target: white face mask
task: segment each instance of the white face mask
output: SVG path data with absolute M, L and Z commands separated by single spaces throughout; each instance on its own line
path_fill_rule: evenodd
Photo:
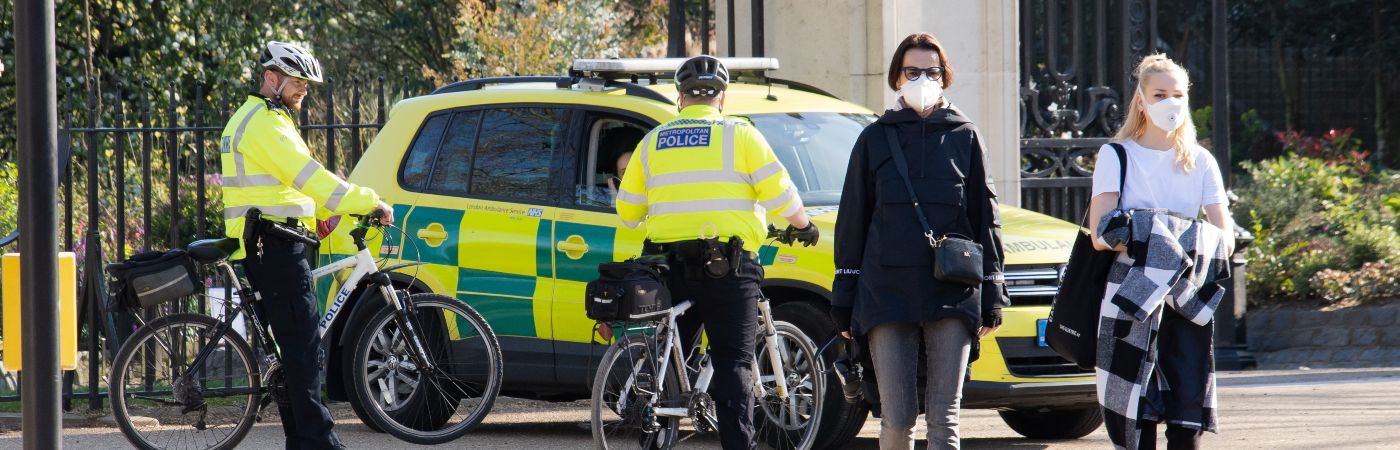
M 936 104 L 939 99 L 942 95 L 942 89 L 941 82 L 931 80 L 927 75 L 922 74 L 914 80 L 906 82 L 900 90 L 900 94 L 906 105 L 919 111 L 923 111 Z
M 1170 132 L 1177 130 L 1189 117 L 1188 106 L 1185 98 L 1169 97 L 1153 104 L 1148 105 L 1145 111 L 1152 123 L 1157 127 L 1165 131 Z M 1146 102 L 1147 98 L 1144 93 L 1142 97 Z

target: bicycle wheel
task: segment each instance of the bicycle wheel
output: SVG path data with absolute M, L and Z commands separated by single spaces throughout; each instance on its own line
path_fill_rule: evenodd
M 761 392 L 755 392 L 756 402 L 754 413 L 755 438 L 761 444 L 776 450 L 806 450 L 811 448 L 816 439 L 823 403 L 823 367 L 812 342 L 794 325 L 784 322 L 775 322 L 775 346 L 787 385 L 787 395 L 785 399 L 779 395 L 776 376 L 766 339 L 761 334 L 757 341 L 756 357 Z
M 402 316 L 393 308 L 385 308 L 374 315 L 356 341 L 355 356 L 349 368 L 354 371 L 354 390 L 368 418 L 380 429 L 404 441 L 425 445 L 442 444 L 461 437 L 480 423 L 492 407 L 501 387 L 503 368 L 499 343 L 485 319 L 469 306 L 456 299 L 438 294 L 413 294 L 404 299 L 404 304 L 411 305 L 411 312 Z M 411 343 L 415 338 L 426 352 L 428 367 L 419 366 L 411 350 Z
M 162 317 L 138 329 L 122 347 L 113 361 L 109 384 L 109 395 L 115 419 L 123 433 L 133 446 L 142 449 L 232 449 L 243 439 L 255 421 L 262 393 L 260 374 L 254 353 L 242 337 L 231 330 L 214 343 L 209 340 L 218 323 L 214 318 L 198 314 L 183 313 Z M 201 350 L 212 345 L 213 351 L 201 366 L 191 370 L 190 365 Z
M 656 407 L 684 407 L 680 400 L 677 375 L 673 366 L 664 367 L 665 381 L 662 391 L 658 393 L 654 387 L 659 364 L 652 356 L 651 343 L 644 335 L 625 335 L 602 356 L 593 384 L 591 400 L 591 428 L 596 447 L 600 449 L 656 449 L 671 448 L 676 444 L 680 421 L 680 417 L 655 415 Z

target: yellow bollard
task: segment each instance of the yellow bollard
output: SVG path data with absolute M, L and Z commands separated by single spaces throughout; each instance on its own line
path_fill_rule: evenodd
M 21 256 L 15 252 L 3 255 L 3 347 L 5 368 L 12 371 L 22 370 L 20 273 Z M 61 252 L 58 257 L 59 293 L 60 366 L 65 370 L 75 370 L 77 366 L 77 333 L 76 256 L 71 252 Z

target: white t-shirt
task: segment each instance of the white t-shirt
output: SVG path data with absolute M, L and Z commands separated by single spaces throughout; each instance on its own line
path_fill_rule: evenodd
M 1219 168 L 1213 155 L 1202 147 L 1194 146 L 1195 165 L 1190 173 L 1184 173 L 1175 160 L 1177 151 L 1170 149 L 1165 151 L 1146 148 L 1131 140 L 1121 142 L 1125 149 L 1128 160 L 1122 205 L 1123 209 L 1146 208 L 1164 208 L 1191 217 L 1198 217 L 1203 206 L 1226 202 L 1226 193 Z M 1110 145 L 1104 145 L 1099 150 L 1092 183 L 1092 197 L 1107 192 L 1119 192 L 1120 166 L 1117 154 Z

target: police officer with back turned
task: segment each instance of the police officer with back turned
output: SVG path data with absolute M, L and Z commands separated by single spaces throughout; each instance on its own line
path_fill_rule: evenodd
M 727 450 L 755 448 L 752 413 L 755 401 L 751 391 L 758 324 L 758 305 L 763 269 L 754 259 L 765 229 L 765 210 L 777 212 L 790 223 L 787 233 L 806 246 L 815 245 L 819 235 L 816 225 L 808 220 L 794 184 L 759 131 L 746 121 L 723 117 L 722 113 L 729 76 L 719 59 L 705 55 L 688 59 L 675 71 L 680 116 L 648 133 L 631 157 L 616 200 L 617 213 L 625 224 L 633 229 L 645 221 L 647 237 L 642 253 L 650 255 L 665 254 L 671 269 L 668 285 L 675 300 L 693 300 L 695 307 L 677 320 L 687 349 L 703 323 L 715 371 L 711 393 L 716 405 L 722 446 Z

